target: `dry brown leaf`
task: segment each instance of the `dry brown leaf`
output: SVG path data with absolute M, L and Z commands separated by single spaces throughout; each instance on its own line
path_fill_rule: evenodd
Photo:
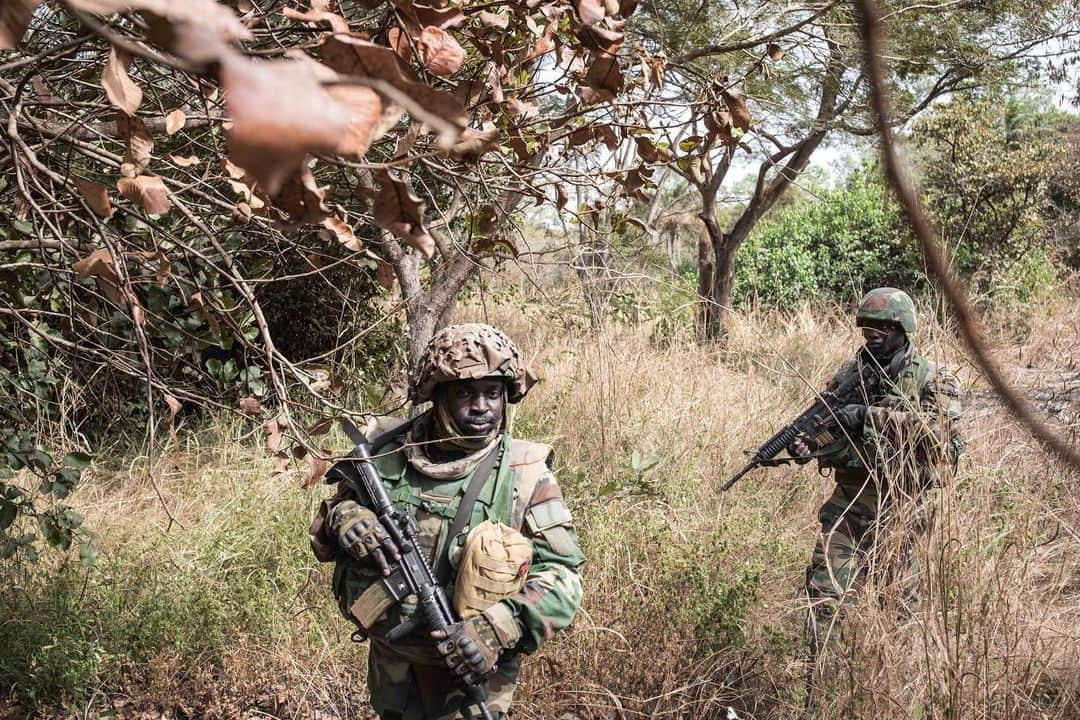
M 119 135 L 126 140 L 126 151 L 120 168 L 121 176 L 129 178 L 133 178 L 140 174 L 150 163 L 154 142 L 152 137 L 141 119 L 121 113 L 117 117 L 117 127 Z
M 501 13 L 494 13 L 484 10 L 476 15 L 483 26 L 493 28 L 504 29 L 508 27 L 510 20 L 507 14 Z
M 608 28 L 601 24 L 579 27 L 575 34 L 581 41 L 583 46 L 589 49 L 614 54 L 622 44 L 626 35 L 620 30 Z
M 283 451 L 280 451 L 273 454 L 274 459 L 271 471 L 271 476 L 273 477 L 285 473 L 288 469 L 290 458 L 289 454 Z
M 146 213 L 154 215 L 160 215 L 168 212 L 172 206 L 172 202 L 161 177 L 143 175 L 133 178 L 121 178 L 117 184 L 117 188 L 122 195 L 132 202 L 140 206 Z
M 158 263 L 158 268 L 156 272 L 156 279 L 160 286 L 164 286 L 167 282 L 172 272 L 172 264 L 162 250 L 153 251 L 145 251 L 137 253 L 135 255 Z
M 87 256 L 73 263 L 72 268 L 79 280 L 93 277 L 100 293 L 115 304 L 123 306 L 126 297 L 119 288 L 120 283 L 114 259 L 107 248 L 97 248 Z
M 231 9 L 215 0 L 184 0 L 180 2 L 173 0 L 68 0 L 68 4 L 75 9 L 102 15 L 110 15 L 117 12 L 138 11 L 148 12 L 173 23 L 189 23 L 206 27 L 222 39 L 228 41 L 250 39 L 252 35 L 250 30 L 243 24 Z
M 173 135 L 185 126 L 186 120 L 186 116 L 182 109 L 177 108 L 169 112 L 165 118 L 165 127 L 167 135 Z
M 134 115 L 142 101 L 143 95 L 142 89 L 136 84 L 128 74 L 128 69 L 131 63 L 131 56 L 111 46 L 101 78 L 101 82 L 111 103 L 116 107 L 129 115 Z
M 436 7 L 415 3 L 412 6 L 412 13 L 419 26 L 432 26 L 443 29 L 457 27 L 465 23 L 466 17 L 461 9 L 453 7 Z M 437 3 L 444 6 L 445 2 L 441 1 Z
M 228 54 L 222 60 L 221 75 L 227 103 L 234 125 L 227 134 L 230 151 L 235 162 L 243 167 L 266 192 L 275 194 L 287 177 L 296 171 L 309 153 L 334 153 L 345 134 L 351 129 L 350 112 L 323 88 L 308 64 L 294 61 L 255 61 L 236 54 Z
M 646 163 L 656 163 L 659 157 L 656 147 L 650 139 L 640 136 L 634 136 L 634 140 L 636 144 L 638 156 Z
M 180 401 L 169 393 L 163 393 L 164 399 L 169 409 L 168 425 L 168 429 L 172 446 L 172 461 L 174 465 L 179 465 L 179 460 L 180 448 L 175 423 L 175 419 L 182 407 Z
M 227 173 L 230 178 L 235 179 L 243 179 L 247 174 L 245 170 L 231 161 L 228 157 L 221 157 L 221 164 L 222 168 Z
M 325 435 L 333 426 L 334 420 L 333 416 L 316 421 L 306 429 L 307 435 L 316 436 Z
M 168 157 L 175 165 L 182 167 L 191 167 L 200 163 L 201 161 L 198 157 L 193 155 L 189 156 L 180 156 L 173 154 L 169 154 Z
M 174 417 L 181 409 L 182 405 L 175 397 L 167 393 L 163 395 L 170 411 L 170 422 Z
M 579 17 L 582 23 L 588 25 L 599 22 L 605 17 L 605 9 L 602 0 L 577 0 L 576 5 Z
M 731 114 L 731 121 L 733 126 L 745 132 L 750 129 L 751 121 L 751 116 L 748 108 L 744 100 L 742 92 L 736 88 L 732 88 L 721 92 L 722 96 Z
M 398 27 L 392 27 L 387 32 L 387 39 L 390 47 L 393 48 L 395 53 L 402 61 L 407 63 L 411 61 L 413 57 L 412 42 L 408 34 L 403 30 Z
M 429 71 L 436 75 L 445 76 L 451 75 L 459 70 L 465 59 L 464 51 L 455 39 L 443 29 L 432 26 L 424 27 L 417 41 L 417 46 L 421 61 Z
M 268 452 L 275 453 L 280 452 L 283 438 L 281 425 L 278 417 L 266 421 L 264 424 L 265 442 L 265 446 Z
M 391 49 L 349 36 L 337 35 L 330 37 L 320 50 L 323 61 L 333 70 L 346 75 L 368 76 L 381 79 L 409 97 L 421 107 L 459 128 L 464 128 L 469 120 L 464 105 L 450 93 L 432 87 L 413 78 Z M 388 109 L 383 115 L 394 120 L 394 113 Z M 456 135 L 446 140 L 457 141 Z M 401 114 L 399 107 L 395 113 Z M 377 128 L 375 138 L 380 133 Z
M 355 235 L 351 227 L 342 219 L 338 215 L 333 215 L 323 219 L 320 223 L 332 236 L 347 249 L 354 252 L 358 252 L 363 250 L 364 245 L 362 240 Z
M 378 139 L 385 131 L 380 128 L 384 108 L 382 100 L 377 93 L 370 88 L 359 85 L 331 84 L 326 88 L 329 95 L 349 112 L 349 127 L 339 140 L 335 153 L 357 159 L 363 159 L 371 143 Z M 316 61 L 304 53 L 292 56 L 308 65 L 316 79 L 323 83 L 333 83 L 341 78 L 338 72 Z M 394 117 L 395 124 L 398 116 Z
M 115 212 L 108 197 L 108 189 L 106 185 L 80 177 L 75 177 L 74 182 L 80 194 L 95 214 L 104 219 L 110 219 Z
M 554 40 L 556 34 L 558 30 L 558 22 L 550 22 L 546 28 L 542 37 L 538 38 L 532 48 L 522 60 L 522 63 L 528 62 L 544 55 L 550 51 L 555 45 Z
M 34 11 L 40 3 L 40 0 L 4 0 L 0 5 L 0 49 L 11 50 L 21 41 L 31 20 Z
M 273 196 L 272 201 L 274 206 L 288 215 L 292 222 L 320 223 L 330 212 L 324 203 L 329 187 L 318 187 L 310 168 L 304 165 L 299 171 L 287 179 L 278 193 Z
M 603 52 L 596 55 L 584 78 L 585 84 L 595 93 L 583 93 L 583 97 L 589 102 L 604 101 L 611 101 L 623 88 L 623 78 L 615 55 Z
M 328 461 L 313 454 L 309 453 L 307 457 L 309 469 L 309 476 L 302 486 L 305 489 L 312 487 L 320 482 L 329 468 Z
M 373 219 L 376 225 L 391 232 L 411 245 L 427 257 L 433 254 L 435 246 L 434 240 L 424 227 L 423 218 L 424 206 L 405 181 L 397 179 L 387 171 L 382 170 L 377 172 L 380 188 L 373 205 Z
M 262 410 L 261 402 L 256 397 L 244 397 L 238 400 L 238 407 L 241 412 L 247 415 L 256 416 L 260 414 Z
M 526 119 L 536 117 L 539 111 L 538 105 L 534 103 L 521 100 L 515 97 L 511 97 L 506 100 L 505 104 L 514 114 L 519 115 Z
M 195 306 L 198 310 L 212 331 L 216 336 L 220 331 L 220 325 L 215 315 L 211 313 L 205 302 L 201 291 L 196 291 L 189 296 L 188 301 L 188 307 Z
M 336 33 L 349 33 L 348 24 L 342 16 L 327 10 L 325 3 L 313 2 L 311 8 L 306 11 L 301 11 L 291 8 L 286 8 L 282 11 L 284 16 L 291 19 L 312 23 L 325 22 L 329 24 L 332 31 Z
M 376 279 L 379 285 L 388 291 L 393 288 L 396 278 L 396 274 L 391 264 L 380 259 L 376 259 Z
M 459 142 L 451 148 L 451 155 L 456 159 L 463 162 L 476 162 L 484 154 L 498 148 L 500 135 L 498 129 L 493 126 L 481 131 L 470 128 L 466 128 L 461 135 Z

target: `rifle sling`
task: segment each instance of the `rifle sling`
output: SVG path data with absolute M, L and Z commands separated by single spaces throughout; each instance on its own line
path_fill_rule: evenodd
M 450 569 L 449 555 L 450 545 L 467 524 L 476 501 L 480 493 L 492 471 L 496 467 L 501 456 L 503 443 L 500 442 L 485 456 L 478 463 L 446 536 L 446 547 L 438 559 L 435 575 L 439 584 L 445 587 L 449 579 Z

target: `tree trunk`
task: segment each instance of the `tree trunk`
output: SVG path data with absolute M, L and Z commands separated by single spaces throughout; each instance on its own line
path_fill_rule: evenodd
M 715 270 L 713 242 L 706 227 L 700 232 L 698 240 L 698 288 L 699 306 L 695 318 L 695 330 L 699 340 L 704 341 L 710 337 L 709 329 L 714 321 L 714 309 L 710 302 L 713 290 L 713 279 Z

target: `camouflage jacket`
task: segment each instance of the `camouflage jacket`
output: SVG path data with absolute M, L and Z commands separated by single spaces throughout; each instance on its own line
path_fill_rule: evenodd
M 394 504 L 412 511 L 421 528 L 420 542 L 433 568 L 442 554 L 448 554 L 452 573 L 444 589 L 452 597 L 457 564 L 465 538 L 471 528 L 486 520 L 498 521 L 521 532 L 532 543 L 532 559 L 521 592 L 496 604 L 487 612 L 494 622 L 518 624 L 523 638 L 511 654 L 529 653 L 573 620 L 582 599 L 582 587 L 578 569 L 586 560 L 579 547 L 572 520 L 550 466 L 552 451 L 549 446 L 503 436 L 499 467 L 483 487 L 464 530 L 455 539 L 446 536 L 473 473 L 457 480 L 441 481 L 424 476 L 405 460 L 400 436 L 377 450 L 376 464 Z M 338 495 L 324 502 L 311 527 L 311 545 L 318 560 L 336 562 L 332 588 L 342 613 L 384 651 L 404 661 L 432 665 L 442 664 L 431 640 L 416 633 L 392 645 L 384 639 L 387 632 L 408 618 L 414 608 L 407 603 L 396 605 L 387 602 L 377 571 L 341 551 L 324 521 L 333 505 L 352 494 L 340 490 Z
M 953 468 L 964 448 L 956 426 L 961 414 L 959 381 L 947 369 L 917 353 L 911 344 L 900 350 L 886 369 L 876 371 L 876 383 L 859 388 L 846 400 L 851 403 L 865 403 L 868 407 L 863 427 L 825 449 L 826 455 L 819 461 L 822 466 L 854 471 L 887 471 L 890 477 L 916 477 L 925 482 L 934 482 L 936 470 Z M 846 362 L 827 384 L 826 389 L 831 390 L 859 371 L 861 363 L 874 362 L 863 350 L 852 360 Z

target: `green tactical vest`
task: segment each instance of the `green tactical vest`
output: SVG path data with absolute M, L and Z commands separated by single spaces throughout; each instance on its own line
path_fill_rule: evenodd
M 894 381 L 884 380 L 885 394 L 874 402 L 875 406 L 886 407 L 904 411 L 918 412 L 921 408 L 921 396 L 929 380 L 937 374 L 938 368 L 937 364 L 914 352 L 912 356 Z M 856 451 L 845 438 L 837 440 L 835 456 L 826 465 L 849 471 L 855 471 L 856 476 L 868 470 L 865 460 L 873 464 L 876 448 L 884 439 L 867 421 L 863 429 L 861 447 Z M 853 361 L 844 367 L 845 372 L 839 373 L 835 380 L 842 383 L 847 378 L 849 373 L 857 373 L 857 366 Z M 952 440 L 954 447 L 960 441 L 957 435 Z
M 378 449 L 374 461 L 393 504 L 412 513 L 420 526 L 420 548 L 433 568 L 438 566 L 438 558 L 449 552 L 451 576 L 444 589 L 448 597 L 453 597 L 453 582 L 460 553 L 469 530 L 485 520 L 495 521 L 519 529 L 523 505 L 528 502 L 539 476 L 537 468 L 547 469 L 544 461 L 550 452 L 548 446 L 512 439 L 504 433 L 498 464 L 479 494 L 468 521 L 456 539 L 446 537 L 473 475 L 446 481 L 429 478 L 414 470 L 400 450 L 402 443 L 396 439 Z M 364 635 L 382 636 L 413 610 L 406 603 L 400 606 L 390 605 L 381 585 L 382 576 L 370 566 L 338 552 L 333 581 L 333 590 L 343 614 L 356 624 Z M 416 647 L 419 660 L 424 653 Z M 425 639 L 421 644 L 431 646 Z

